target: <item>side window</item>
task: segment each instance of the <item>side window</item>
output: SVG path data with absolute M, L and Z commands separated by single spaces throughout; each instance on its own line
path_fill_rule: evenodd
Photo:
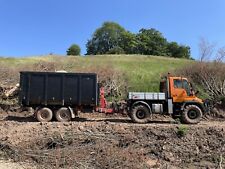
M 174 81 L 174 87 L 177 88 L 183 88 L 182 85 L 182 80 L 176 79 Z
M 185 80 L 183 80 L 183 88 L 185 89 L 188 96 L 191 94 L 189 83 Z

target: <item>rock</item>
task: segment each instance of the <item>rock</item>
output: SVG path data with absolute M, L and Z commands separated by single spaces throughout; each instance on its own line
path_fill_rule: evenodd
M 158 168 L 160 164 L 158 160 L 152 159 L 148 159 L 146 162 L 147 165 L 152 168 Z
M 71 124 L 67 123 L 63 123 L 64 126 L 69 126 Z
M 175 161 L 175 159 L 172 153 L 170 152 L 165 152 L 164 155 L 164 159 L 167 161 L 171 162 Z
M 80 131 L 84 131 L 84 127 L 82 126 L 78 126 L 78 128 Z

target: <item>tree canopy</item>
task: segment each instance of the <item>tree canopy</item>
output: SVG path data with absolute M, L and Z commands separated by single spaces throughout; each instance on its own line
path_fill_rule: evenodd
M 167 41 L 160 32 L 155 29 L 141 29 L 137 35 L 138 43 L 138 50 L 140 54 L 148 55 L 165 56 L 167 55 L 167 51 L 166 44 L 167 46 Z
M 104 22 L 102 26 L 95 31 L 92 36 L 88 41 L 86 45 L 87 49 L 87 55 L 108 54 L 138 54 L 149 55 L 164 56 L 182 58 L 190 58 L 190 46 L 180 45 L 176 42 L 168 42 L 161 32 L 153 28 L 149 29 L 142 29 L 136 34 L 133 33 L 127 30 L 117 23 L 113 22 Z
M 80 55 L 81 51 L 80 47 L 76 44 L 72 44 L 68 49 L 67 51 L 67 55 L 72 55 L 77 56 L 75 55 Z
M 120 47 L 120 44 L 122 40 L 122 35 L 125 31 L 125 29 L 118 24 L 113 22 L 107 22 L 103 23 L 102 27 L 98 28 L 94 33 L 91 39 L 89 40 L 88 41 L 86 47 L 87 45 L 87 54 L 104 54 L 108 53 L 112 49 Z
M 168 56 L 179 58 L 186 58 L 190 59 L 190 47 L 188 46 L 182 45 L 178 45 L 177 42 L 171 42 L 167 44 Z

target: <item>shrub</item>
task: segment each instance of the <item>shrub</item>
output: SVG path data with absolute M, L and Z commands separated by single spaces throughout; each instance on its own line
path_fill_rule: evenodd
M 187 66 L 177 71 L 176 74 L 179 74 L 179 76 L 184 76 L 189 78 L 198 88 L 204 92 L 205 92 L 205 97 L 211 100 L 214 100 L 215 102 L 222 101 L 223 98 L 225 98 L 225 74 L 224 76 L 225 69 L 225 65 L 224 63 L 214 62 L 208 63 L 202 62 L 198 62 Z
M 184 125 L 180 125 L 178 128 L 177 132 L 177 136 L 180 138 L 186 136 L 186 135 L 188 131 L 188 127 Z
M 72 55 L 77 56 L 75 55 L 80 55 L 81 50 L 79 46 L 76 44 L 72 44 L 74 45 L 71 45 L 67 51 L 67 55 Z

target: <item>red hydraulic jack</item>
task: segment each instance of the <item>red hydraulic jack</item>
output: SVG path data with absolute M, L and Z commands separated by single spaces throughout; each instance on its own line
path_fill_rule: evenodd
M 99 107 L 96 107 L 96 112 L 104 113 L 109 114 L 115 113 L 114 112 L 112 108 L 107 108 L 108 105 L 106 100 L 105 97 L 105 92 L 103 87 L 100 88 L 100 94 L 99 92 L 100 96 L 100 102 Z

